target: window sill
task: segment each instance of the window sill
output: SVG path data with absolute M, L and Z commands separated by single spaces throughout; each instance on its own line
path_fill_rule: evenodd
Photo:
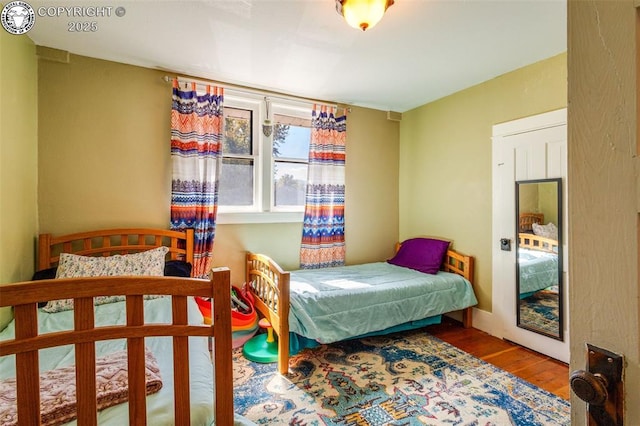
M 304 215 L 304 212 L 250 212 L 234 213 L 228 212 L 226 213 L 218 212 L 217 217 L 216 224 L 247 224 L 270 223 L 302 223 Z

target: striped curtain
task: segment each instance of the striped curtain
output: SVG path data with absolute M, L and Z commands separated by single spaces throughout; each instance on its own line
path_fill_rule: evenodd
M 171 154 L 172 162 L 171 229 L 195 228 L 193 277 L 206 278 L 210 270 L 215 230 L 218 190 L 218 179 L 221 167 L 223 124 L 223 88 L 207 86 L 206 93 L 196 93 L 196 83 L 191 84 L 191 89 L 180 89 L 177 79 L 174 79 L 171 118 Z
M 301 249 L 300 256 L 300 268 L 311 269 L 344 265 L 345 257 L 344 222 L 346 115 L 335 118 L 335 108 L 322 107 L 320 112 L 314 104 L 312 115 L 311 140 L 309 154 L 309 164 Z

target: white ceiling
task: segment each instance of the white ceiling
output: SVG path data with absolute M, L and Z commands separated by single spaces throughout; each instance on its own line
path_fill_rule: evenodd
M 171 71 L 171 75 L 187 75 L 309 98 L 386 110 L 403 112 L 518 68 L 566 51 L 566 0 L 396 0 L 376 27 L 364 32 L 352 28 L 336 13 L 334 0 L 303 0 L 119 1 L 58 0 L 60 1 L 28 1 L 36 11 L 36 23 L 28 34 L 36 44 L 60 49 L 81 55 Z M 38 7 L 93 6 L 112 6 L 111 17 L 68 17 L 65 12 L 56 17 L 39 16 Z M 82 33 L 68 32 L 70 22 L 96 21 L 98 31 Z M 123 17 L 116 16 L 115 9 L 119 5 L 127 10 Z

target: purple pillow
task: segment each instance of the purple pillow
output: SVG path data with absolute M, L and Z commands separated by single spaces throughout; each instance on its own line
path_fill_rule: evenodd
M 435 239 L 425 238 L 415 238 L 404 241 L 399 250 L 393 258 L 387 261 L 388 263 L 412 269 L 429 274 L 436 274 L 440 269 L 449 246 L 449 242 Z

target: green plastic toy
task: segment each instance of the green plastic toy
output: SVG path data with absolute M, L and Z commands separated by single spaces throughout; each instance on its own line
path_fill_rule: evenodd
M 259 326 L 267 330 L 267 333 L 261 333 L 248 340 L 243 347 L 243 355 L 251 361 L 261 363 L 270 363 L 277 362 L 278 358 L 278 349 L 272 326 L 266 318 L 264 318 L 259 321 Z

